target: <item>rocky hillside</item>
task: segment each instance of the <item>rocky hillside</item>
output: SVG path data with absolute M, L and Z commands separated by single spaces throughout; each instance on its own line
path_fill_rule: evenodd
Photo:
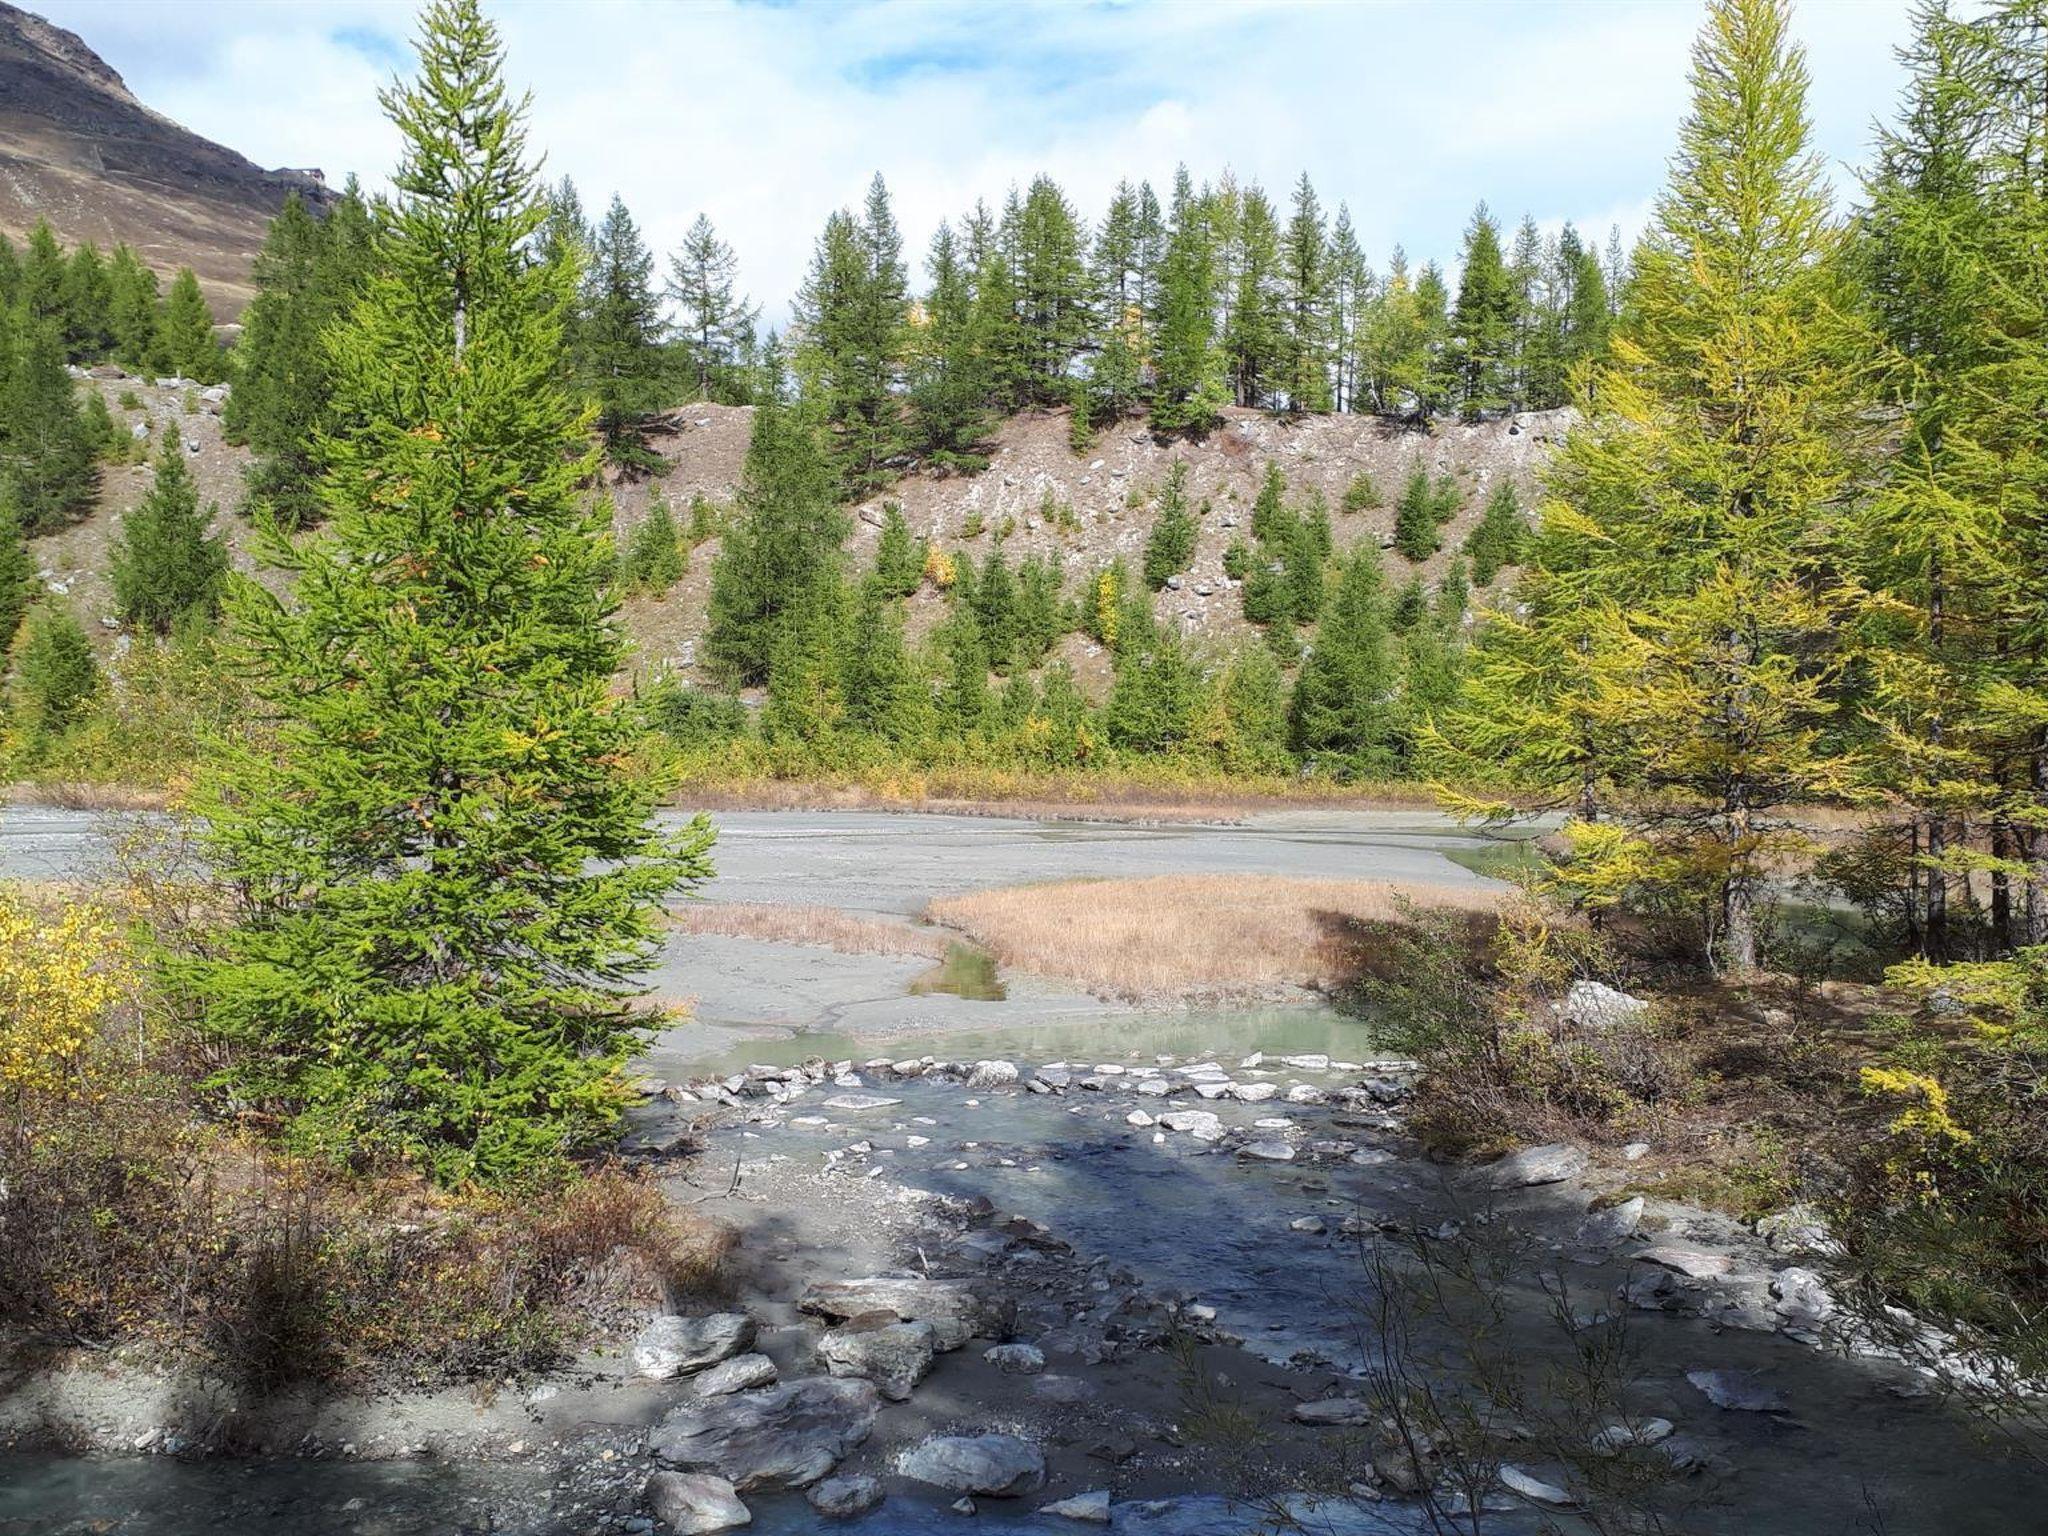
M 1202 442 L 1160 442 L 1136 422 L 1105 432 L 1085 455 L 1070 450 L 1065 413 L 1026 413 L 1000 427 L 987 471 L 973 476 L 912 475 L 854 510 L 848 556 L 859 565 L 871 560 L 886 504 L 899 502 L 913 528 L 956 556 L 982 563 L 998 537 L 1012 564 L 1029 553 L 1059 553 L 1072 591 L 1085 574 L 1121 556 L 1136 573 L 1156 513 L 1155 494 L 1175 458 L 1187 460 L 1189 500 L 1201 513 L 1197 555 L 1189 572 L 1155 599 L 1157 613 L 1198 639 L 1225 645 L 1246 635 L 1240 586 L 1223 573 L 1223 550 L 1235 539 L 1247 539 L 1250 512 L 1268 461 L 1277 461 L 1297 498 L 1318 488 L 1331 506 L 1335 541 L 1344 550 L 1368 541 L 1386 549 L 1390 580 L 1404 581 L 1410 568 L 1390 547 L 1395 498 L 1415 466 L 1456 479 L 1463 492 L 1460 510 L 1444 531 L 1445 549 L 1420 568 L 1426 582 L 1438 580 L 1501 476 L 1511 480 L 1531 507 L 1534 475 L 1564 425 L 1564 413 L 1534 413 L 1482 424 L 1435 422 L 1428 431 L 1367 417 L 1318 417 L 1289 422 L 1250 411 L 1230 411 L 1222 427 Z M 224 390 L 203 390 L 182 380 L 132 380 L 104 367 L 83 382 L 104 393 L 115 420 L 160 442 L 171 433 L 189 457 L 202 497 L 219 503 L 219 523 L 241 564 L 249 525 L 237 514 L 246 454 L 222 439 L 218 414 Z M 622 541 L 660 494 L 684 523 L 694 496 L 723 507 L 737 494 L 751 426 L 751 408 L 695 405 L 670 413 L 654 442 L 665 462 L 660 474 L 609 488 Z M 35 542 L 44 581 L 75 605 L 81 620 L 110 646 L 120 643 L 107 580 L 107 549 L 122 516 L 149 488 L 147 466 L 107 469 L 97 510 L 80 524 Z M 663 598 L 635 598 L 626 608 L 643 664 L 694 670 L 717 540 L 694 549 L 685 578 Z M 1066 654 L 1085 681 L 1106 676 L 1108 658 L 1082 636 L 1069 636 Z M 1373 477 L 1385 503 L 1375 511 L 1339 511 L 1345 489 L 1361 471 Z M 927 587 L 911 600 L 912 633 L 928 630 L 943 611 L 944 599 Z
M 66 246 L 89 240 L 105 247 L 125 240 L 148 263 L 166 272 L 192 265 L 219 318 L 232 319 L 250 295 L 249 268 L 270 220 L 293 187 L 318 200 L 328 195 L 311 178 L 290 172 L 266 171 L 234 152 L 192 133 L 137 101 L 116 72 L 76 35 L 0 0 L 0 230 L 17 239 L 45 217 Z

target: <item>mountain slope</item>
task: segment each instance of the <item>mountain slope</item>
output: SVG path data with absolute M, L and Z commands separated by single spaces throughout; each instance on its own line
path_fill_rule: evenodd
M 76 35 L 0 0 L 0 230 L 17 240 L 44 217 L 67 246 L 89 239 L 104 248 L 125 240 L 150 264 L 165 272 L 192 265 L 220 319 L 233 318 L 250 295 L 249 269 L 269 221 L 293 187 L 320 201 L 328 196 L 309 176 L 264 170 L 235 152 L 201 138 L 138 102 L 115 71 Z

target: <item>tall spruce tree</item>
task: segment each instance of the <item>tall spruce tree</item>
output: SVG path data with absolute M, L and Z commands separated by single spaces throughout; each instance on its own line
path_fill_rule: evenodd
M 275 719 L 274 748 L 221 741 L 205 795 L 208 858 L 234 900 L 234 920 L 203 956 L 175 965 L 172 975 L 224 1046 L 236 1096 L 287 1116 L 294 1142 L 346 1159 L 403 1157 L 446 1181 L 518 1178 L 612 1134 L 625 1093 L 620 1071 L 636 1038 L 635 979 L 658 943 L 657 903 L 678 884 L 704 875 L 710 831 L 701 820 L 671 839 L 651 819 L 660 786 L 624 765 L 639 726 L 609 687 L 625 650 L 607 590 L 607 513 L 580 494 L 593 468 L 581 413 L 561 388 L 561 317 L 573 271 L 527 255 L 546 209 L 524 155 L 523 106 L 506 95 L 499 39 L 474 0 L 432 0 L 421 20 L 418 79 L 382 97 L 406 147 L 381 218 L 380 269 L 332 344 L 347 431 L 331 446 L 329 530 L 299 551 L 271 543 L 297 574 L 290 604 L 247 579 L 233 583 L 230 610 L 252 689 Z
M 10 364 L 0 374 L 0 477 L 11 489 L 11 498 L 27 534 L 50 533 L 89 508 L 98 483 L 97 459 L 100 448 L 78 406 L 73 380 L 66 369 L 63 344 L 56 320 L 23 317 L 13 330 Z
M 731 245 L 720 238 L 707 215 L 699 213 L 687 232 L 682 249 L 670 258 L 667 295 L 679 310 L 678 331 L 688 383 L 694 398 L 732 403 L 746 403 L 743 361 L 751 346 L 758 309 L 737 292 L 737 257 Z
M 1184 166 L 1177 169 L 1160 276 L 1156 316 L 1151 327 L 1156 340 L 1152 423 L 1161 432 L 1205 432 L 1213 425 L 1225 398 L 1221 355 L 1217 347 L 1214 309 L 1215 251 L 1206 213 Z
M 579 381 L 595 406 L 596 425 L 606 461 L 622 469 L 645 472 L 658 466 L 661 458 L 646 444 L 646 420 L 665 402 L 666 329 L 653 283 L 654 259 L 621 197 L 615 195 L 597 232 L 591 266 L 586 278 L 580 330 Z
M 832 473 L 805 418 L 796 409 L 770 397 L 756 409 L 740 493 L 738 515 L 727 531 L 713 572 L 706 619 L 705 650 L 711 665 L 734 685 L 753 686 L 768 682 L 775 642 L 787 614 L 816 597 L 819 583 L 828 579 L 836 587 L 838 552 L 848 527 L 835 497 Z
M 134 509 L 126 514 L 110 552 L 110 577 L 118 613 L 126 623 L 165 634 L 188 616 L 211 618 L 218 609 L 228 558 L 221 538 L 207 533 L 216 508 L 202 510 L 182 447 L 174 434 L 160 448 L 151 489 Z

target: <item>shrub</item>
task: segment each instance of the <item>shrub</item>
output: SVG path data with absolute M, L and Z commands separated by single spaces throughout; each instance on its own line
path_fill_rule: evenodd
M 1369 472 L 1361 470 L 1352 479 L 1347 486 L 1341 501 L 1341 510 L 1347 514 L 1379 509 L 1383 504 L 1382 494 L 1375 480 Z
M 650 727 L 668 737 L 676 747 L 687 748 L 731 740 L 747 733 L 750 717 L 747 708 L 737 697 L 698 689 L 672 676 L 658 682 L 644 698 L 643 708 Z
M 652 499 L 647 515 L 629 536 L 619 561 L 619 584 L 625 591 L 662 597 L 680 579 L 687 569 L 687 558 L 683 551 L 674 520 L 665 498 L 658 495 Z

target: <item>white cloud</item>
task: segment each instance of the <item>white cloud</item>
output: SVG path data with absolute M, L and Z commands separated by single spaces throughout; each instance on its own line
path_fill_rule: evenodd
M 1477 0 L 1337 6 L 1261 0 L 1012 6 L 965 0 L 867 0 L 835 5 L 504 0 L 491 8 L 505 32 L 510 76 L 533 91 L 532 140 L 553 173 L 573 175 L 593 211 L 620 191 L 657 249 L 672 248 L 700 209 L 738 246 L 746 284 L 780 317 L 828 210 L 859 198 L 874 170 L 887 176 L 915 265 L 936 222 L 1047 171 L 1094 217 L 1119 176 L 1150 177 L 1163 194 L 1178 160 L 1206 179 L 1227 166 L 1280 197 L 1306 168 L 1328 207 L 1347 202 L 1372 260 L 1401 240 L 1415 259 L 1452 257 L 1472 204 L 1483 197 L 1511 225 L 1526 209 L 1547 225 L 1572 217 L 1601 238 L 1611 217 L 1633 230 L 1659 181 L 1683 103 L 1687 50 L 1699 11 L 1663 0 Z M 412 25 L 409 7 L 384 0 L 252 0 L 201 9 L 147 0 L 46 0 L 47 13 L 101 51 L 148 104 L 266 164 L 312 164 L 379 182 L 395 151 L 374 99 Z M 1897 88 L 1889 50 L 1906 35 L 1906 0 L 1806 0 L 1794 23 L 1809 47 L 1818 142 L 1835 165 L 1854 163 Z

